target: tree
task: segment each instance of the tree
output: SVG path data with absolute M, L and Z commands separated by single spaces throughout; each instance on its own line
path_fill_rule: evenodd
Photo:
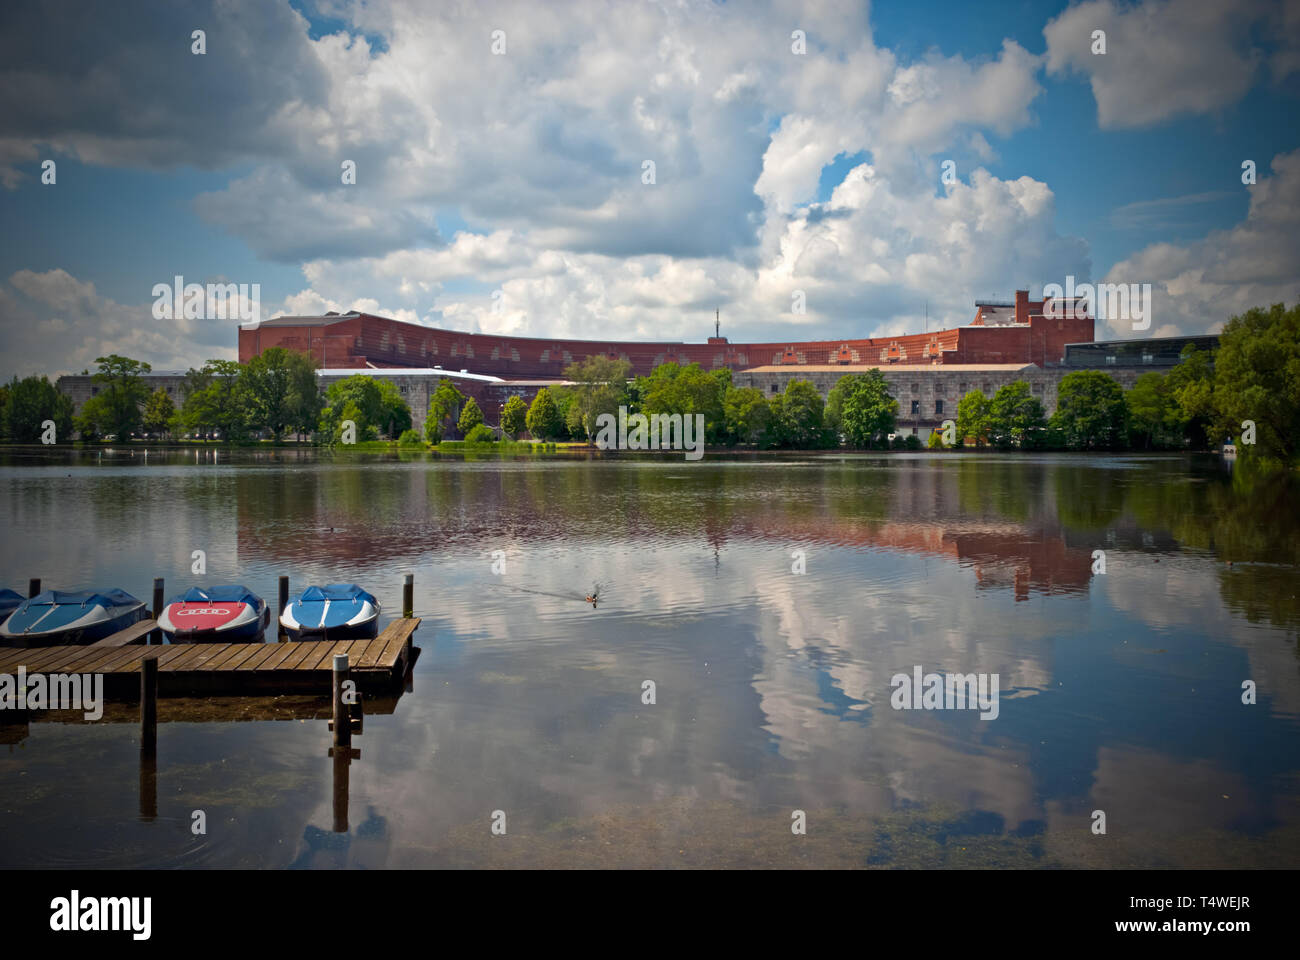
M 787 383 L 780 410 L 784 445 L 802 449 L 818 448 L 827 445 L 828 435 L 824 425 L 824 402 L 812 383 L 805 380 L 792 380 Z
M 457 426 L 461 433 L 467 436 L 474 427 L 484 423 L 483 415 L 475 399 L 471 396 L 467 401 L 460 415 Z
M 576 414 L 571 409 L 566 418 L 571 425 L 580 425 L 582 435 L 589 436 L 594 432 L 597 419 L 601 414 L 608 413 L 617 417 L 619 407 L 628 404 L 627 385 L 631 367 L 628 361 L 599 355 L 593 355 L 578 363 L 571 364 L 565 371 L 565 377 L 577 384 L 573 389 Z
M 201 431 L 214 430 L 218 432 L 223 442 L 229 443 L 247 436 L 250 420 L 248 399 L 242 380 L 243 366 L 236 361 L 216 359 L 208 361 L 202 369 L 188 371 L 186 387 L 189 391 L 182 405 L 179 419 L 186 429 Z
M 728 387 L 724 397 L 724 416 L 728 443 L 757 443 L 768 428 L 771 420 L 771 409 L 761 390 L 753 387 Z
M 439 382 L 430 401 L 425 430 L 426 436 L 432 443 L 436 443 L 454 429 L 460 414 L 461 406 L 467 398 L 448 378 L 442 377 Z
M 1182 351 L 1179 364 L 1166 374 L 1167 387 L 1176 407 L 1175 416 L 1184 436 L 1194 449 L 1205 449 L 1212 445 L 1213 425 L 1218 415 L 1214 407 L 1214 386 L 1213 351 L 1202 351 L 1190 344 Z
M 151 394 L 147 402 L 143 416 L 143 427 L 149 433 L 165 434 L 169 429 L 176 412 L 175 405 L 165 389 L 160 387 Z
M 1062 377 L 1058 390 L 1058 406 L 1049 423 L 1060 432 L 1065 445 L 1073 449 L 1113 449 L 1122 445 L 1127 437 L 1128 415 L 1122 388 L 1112 377 L 1102 371 L 1092 370 L 1079 370 Z
M 987 442 L 990 426 L 990 401 L 981 391 L 972 390 L 959 400 L 957 412 L 957 447 L 964 446 L 967 439 L 973 439 L 977 447 Z
M 502 416 L 502 428 L 512 439 L 517 438 L 520 433 L 526 429 L 526 422 L 528 406 L 520 396 L 516 395 L 510 397 L 506 402 Z
M 326 393 L 325 404 L 321 411 L 319 426 L 320 433 L 331 442 L 336 443 L 342 440 L 345 421 L 350 421 L 355 425 L 357 441 L 374 440 L 378 438 L 380 424 L 384 423 L 387 415 L 381 389 L 374 377 L 363 374 L 355 374 L 330 383 Z
M 889 393 L 888 384 L 880 370 L 873 367 L 867 374 L 851 374 L 841 377 L 830 391 L 826 402 L 829 425 L 837 434 L 842 433 L 851 447 L 871 447 L 881 442 L 895 430 L 899 404 Z
M 1300 449 L 1300 303 L 1288 310 L 1279 303 L 1266 310 L 1257 307 L 1231 319 L 1222 331 L 1215 360 L 1214 404 L 1218 411 L 1216 422 L 1218 434 L 1240 438 L 1243 432 L 1243 421 L 1252 420 L 1256 429 L 1254 446 L 1237 444 L 1241 452 L 1288 464 L 1295 460 Z
M 1047 422 L 1044 409 L 1040 401 L 1031 395 L 1030 385 L 1024 381 L 1018 381 L 1000 387 L 988 405 L 987 426 L 990 441 L 993 445 L 1004 448 L 1015 446 L 1026 447 L 1040 446 L 1044 443 Z
M 1151 371 L 1139 376 L 1134 385 L 1125 395 L 1131 434 L 1144 448 L 1177 445 L 1181 440 L 1182 432 L 1177 403 L 1171 394 L 1169 385 L 1164 375 Z
M 529 408 L 526 418 L 527 429 L 534 438 L 546 441 L 556 438 L 562 429 L 562 425 L 556 405 L 551 395 L 550 388 L 543 387 L 538 392 Z
M 412 418 L 410 407 L 402 396 L 397 385 L 386 379 L 380 379 L 377 383 L 380 395 L 380 414 L 376 425 L 381 428 L 384 435 L 390 439 L 395 439 L 402 433 L 411 428 Z
M 55 440 L 71 441 L 74 424 L 72 401 L 43 376 L 31 376 L 20 380 L 15 376 L 4 389 L 5 399 L 0 411 L 0 433 L 18 443 L 31 443 L 40 441 L 45 431 L 43 424 L 48 420 L 55 423 Z
M 681 366 L 673 361 L 656 367 L 649 376 L 636 378 L 636 394 L 640 399 L 640 412 L 650 415 L 665 414 L 693 415 L 701 412 L 705 418 L 705 438 L 707 442 L 718 442 L 726 438 L 727 427 L 724 408 L 725 393 L 731 384 L 729 370 L 706 371 L 697 363 Z
M 495 431 L 490 427 L 484 423 L 477 423 L 466 432 L 465 441 L 473 443 L 494 442 L 496 439 Z
M 279 347 L 272 347 L 251 359 L 244 369 L 243 375 L 251 422 L 258 428 L 268 429 L 278 442 L 288 430 L 308 431 L 318 422 L 321 403 L 314 362 L 307 354 Z
M 96 406 L 97 424 L 101 432 L 115 434 L 119 442 L 126 442 L 132 433 L 142 426 L 142 406 L 148 398 L 148 390 L 141 375 L 152 371 L 150 364 L 113 354 L 95 359 L 100 369 L 91 379 L 99 388 L 98 397 L 104 398 Z

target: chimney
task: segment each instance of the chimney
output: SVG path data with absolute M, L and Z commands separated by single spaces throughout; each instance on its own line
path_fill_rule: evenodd
M 1015 323 L 1029 323 L 1029 290 L 1016 290 L 1015 303 Z

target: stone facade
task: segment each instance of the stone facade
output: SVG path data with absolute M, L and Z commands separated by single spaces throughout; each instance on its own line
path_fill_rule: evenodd
M 956 419 L 958 402 L 970 390 L 979 390 L 990 398 L 1003 386 L 1023 380 L 1030 384 L 1031 395 L 1041 402 L 1048 417 L 1056 410 L 1059 383 L 1064 376 L 1075 371 L 1058 367 L 1044 369 L 1033 364 L 991 364 L 982 365 L 882 365 L 880 369 L 894 398 L 899 401 L 898 433 L 918 435 L 923 444 L 945 419 Z M 733 383 L 739 387 L 756 387 L 768 397 L 783 392 L 792 380 L 808 380 L 824 398 L 845 374 L 866 372 L 830 365 L 780 366 L 770 365 L 745 370 L 733 375 Z M 1104 370 L 1127 391 L 1147 369 L 1116 367 Z

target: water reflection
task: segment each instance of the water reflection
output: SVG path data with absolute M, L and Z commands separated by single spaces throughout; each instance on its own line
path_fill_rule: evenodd
M 1295 489 L 1284 483 L 1243 491 L 1213 463 L 1168 457 L 856 456 L 682 461 L 351 456 L 292 451 L 201 462 L 166 455 L 142 464 L 6 465 L 0 516 L 32 549 L 3 559 L 3 583 L 70 570 L 80 586 L 110 575 L 128 589 L 166 575 L 169 586 L 189 583 L 189 552 L 207 545 L 210 582 L 241 582 L 272 598 L 276 579 L 361 582 L 395 613 L 404 571 L 416 572 L 421 681 L 393 714 L 368 716 L 364 759 L 347 764 L 345 798 L 364 815 L 343 834 L 332 760 L 323 763 L 320 724 L 180 724 L 160 730 L 161 781 L 178 775 L 187 802 L 219 808 L 222 840 L 203 861 L 234 866 L 720 865 L 927 866 L 1263 865 L 1295 862 L 1300 815 L 1295 739 L 1300 727 Z M 86 809 L 75 790 L 55 801 L 32 785 L 92 770 L 111 798 L 134 792 L 116 760 L 124 731 L 37 724 L 0 764 L 6 797 L 0 861 L 47 862 L 69 842 L 58 832 Z M 918 664 L 930 671 L 998 673 L 1002 680 L 1001 716 L 892 710 L 889 678 Z M 98 832 L 150 847 L 149 824 Z M 44 526 L 54 516 L 94 539 L 73 543 Z M 792 843 L 790 811 L 808 811 L 811 834 Z M 1099 840 L 1088 829 L 1093 809 L 1106 809 L 1111 833 Z M 491 836 L 491 811 L 507 812 L 508 837 Z M 1240 702 L 1245 679 L 1259 686 L 1254 707 Z M 1106 551 L 1106 574 L 1091 572 L 1095 549 Z M 106 864 L 134 857 L 97 846 Z M 655 681 L 656 703 L 642 703 L 644 681 Z M 580 598 L 600 582 L 599 610 Z

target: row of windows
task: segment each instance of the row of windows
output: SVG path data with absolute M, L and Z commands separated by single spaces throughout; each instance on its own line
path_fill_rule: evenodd
M 972 389 L 977 389 L 975 385 L 962 382 L 959 386 L 959 396 L 964 396 Z M 989 382 L 984 382 L 980 391 L 990 398 L 994 393 L 993 385 Z M 1039 382 L 1033 382 L 1031 386 L 1031 394 L 1043 394 L 1043 385 Z M 780 384 L 773 382 L 770 386 L 770 394 L 776 394 L 780 392 Z M 936 400 L 936 413 L 942 413 L 944 400 Z M 918 400 L 912 400 L 912 413 L 918 413 Z M 912 383 L 912 394 L 919 394 L 919 384 Z M 945 391 L 950 388 L 950 384 L 944 384 L 939 387 Z

